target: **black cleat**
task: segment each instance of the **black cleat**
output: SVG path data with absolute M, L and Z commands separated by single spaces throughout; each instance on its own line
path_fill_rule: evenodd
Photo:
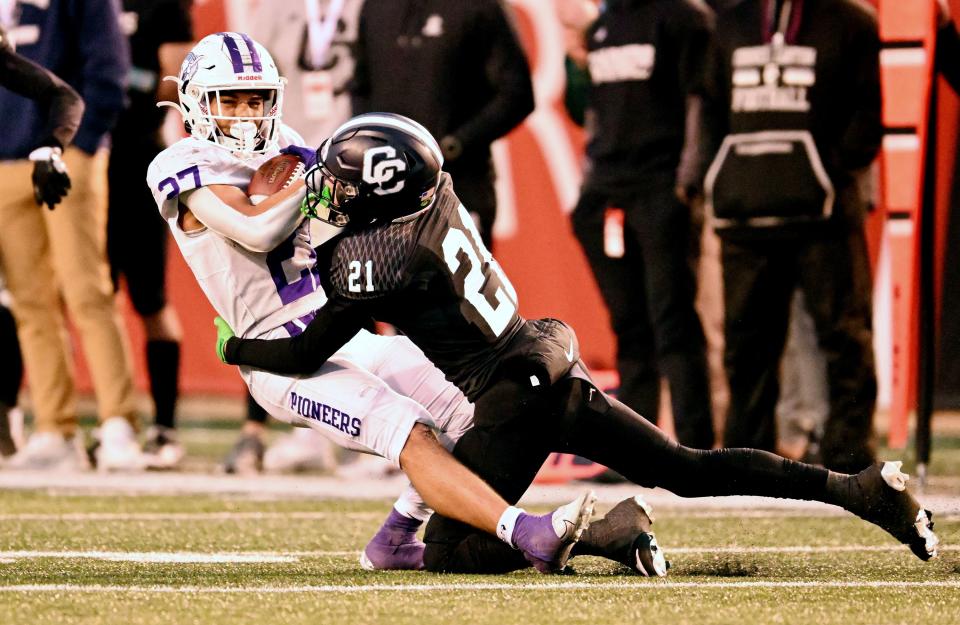
M 661 577 L 666 576 L 669 566 L 651 528 L 653 521 L 651 508 L 639 495 L 622 501 L 612 508 L 604 517 L 593 522 L 582 535 L 579 544 L 581 553 L 587 555 L 596 555 L 622 563 L 639 574 L 650 577 Z
M 851 500 L 846 507 L 856 515 L 882 528 L 902 543 L 907 545 L 916 556 L 924 561 L 937 557 L 939 540 L 933 530 L 932 513 L 922 508 L 915 498 L 906 491 L 906 483 L 910 476 L 901 472 L 902 461 L 890 462 L 878 462 L 851 477 Z

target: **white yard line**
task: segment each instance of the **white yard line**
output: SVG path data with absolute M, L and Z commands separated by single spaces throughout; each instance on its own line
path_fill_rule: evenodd
M 31 593 L 54 592 L 113 593 L 251 594 L 330 593 L 345 594 L 375 592 L 422 592 L 479 591 L 500 590 L 505 591 L 618 590 L 729 589 L 785 588 L 806 588 L 815 589 L 842 588 L 960 588 L 960 580 L 940 581 L 756 581 L 734 582 L 672 582 L 653 580 L 646 580 L 637 582 L 587 582 L 473 583 L 330 585 L 213 587 L 199 586 L 133 586 L 58 584 L 44 585 L 14 585 L 0 586 L 0 592 Z
M 55 558 L 60 559 L 93 559 L 117 562 L 161 563 L 192 563 L 196 564 L 225 563 L 247 564 L 252 563 L 294 563 L 300 560 L 299 556 L 276 553 L 209 553 L 187 552 L 126 552 L 104 551 L 0 551 L 0 561 L 10 562 L 21 559 Z
M 12 513 L 0 514 L 0 522 L 11 521 L 192 521 L 268 520 L 272 519 L 291 520 L 312 520 L 335 519 L 368 520 L 385 518 L 385 512 L 328 512 L 314 511 L 264 512 L 253 511 L 239 512 L 225 512 L 172 513 L 115 513 L 111 512 L 73 513 Z
M 0 563 L 11 563 L 17 560 L 46 558 L 69 559 L 89 559 L 152 563 L 292 563 L 304 558 L 333 557 L 356 557 L 361 553 L 357 550 L 325 550 L 222 552 L 218 553 L 204 552 L 159 552 L 89 551 L 20 550 L 16 551 L 0 551 Z M 839 546 L 776 546 L 770 547 L 754 546 L 696 547 L 665 547 L 664 551 L 669 556 L 677 554 L 785 554 L 849 553 L 864 552 L 905 552 L 906 548 L 901 545 L 843 545 Z M 941 546 L 941 551 L 959 551 L 960 545 Z

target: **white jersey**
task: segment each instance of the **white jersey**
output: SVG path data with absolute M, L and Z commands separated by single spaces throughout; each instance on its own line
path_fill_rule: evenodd
M 251 178 L 260 165 L 278 154 L 278 150 L 271 150 L 243 160 L 222 147 L 189 136 L 168 147 L 155 158 L 148 169 L 147 182 L 182 254 L 212 306 L 239 336 L 246 338 L 264 337 L 267 333 L 282 328 L 284 332 L 274 332 L 269 338 L 299 333 L 312 318 L 315 311 L 325 303 L 326 297 L 321 287 L 308 222 L 301 223 L 289 238 L 268 253 L 253 252 L 209 229 L 185 233 L 178 224 L 180 194 L 207 185 L 231 185 L 246 191 Z M 303 145 L 303 139 L 289 127 L 283 126 L 280 133 L 280 147 L 294 144 Z

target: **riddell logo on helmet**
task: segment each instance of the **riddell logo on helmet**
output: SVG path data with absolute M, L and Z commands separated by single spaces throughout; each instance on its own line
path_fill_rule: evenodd
M 237 80 L 246 81 L 259 81 L 263 79 L 259 74 L 255 75 L 237 74 Z

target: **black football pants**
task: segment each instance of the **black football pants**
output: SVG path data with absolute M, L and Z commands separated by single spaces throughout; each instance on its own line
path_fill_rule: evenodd
M 662 487 L 684 497 L 750 495 L 825 501 L 828 470 L 791 461 L 764 451 L 749 449 L 698 450 L 683 446 L 669 439 L 656 427 L 622 403 L 603 394 L 579 368 L 548 390 L 503 378 L 475 402 L 475 426 L 462 437 L 453 450 L 454 456 L 488 483 L 512 505 L 518 501 L 551 451 L 572 453 L 606 465 L 642 487 Z M 470 573 L 501 573 L 529 566 L 521 554 L 493 536 L 435 513 L 428 523 L 425 532 L 425 566 L 430 571 Z

